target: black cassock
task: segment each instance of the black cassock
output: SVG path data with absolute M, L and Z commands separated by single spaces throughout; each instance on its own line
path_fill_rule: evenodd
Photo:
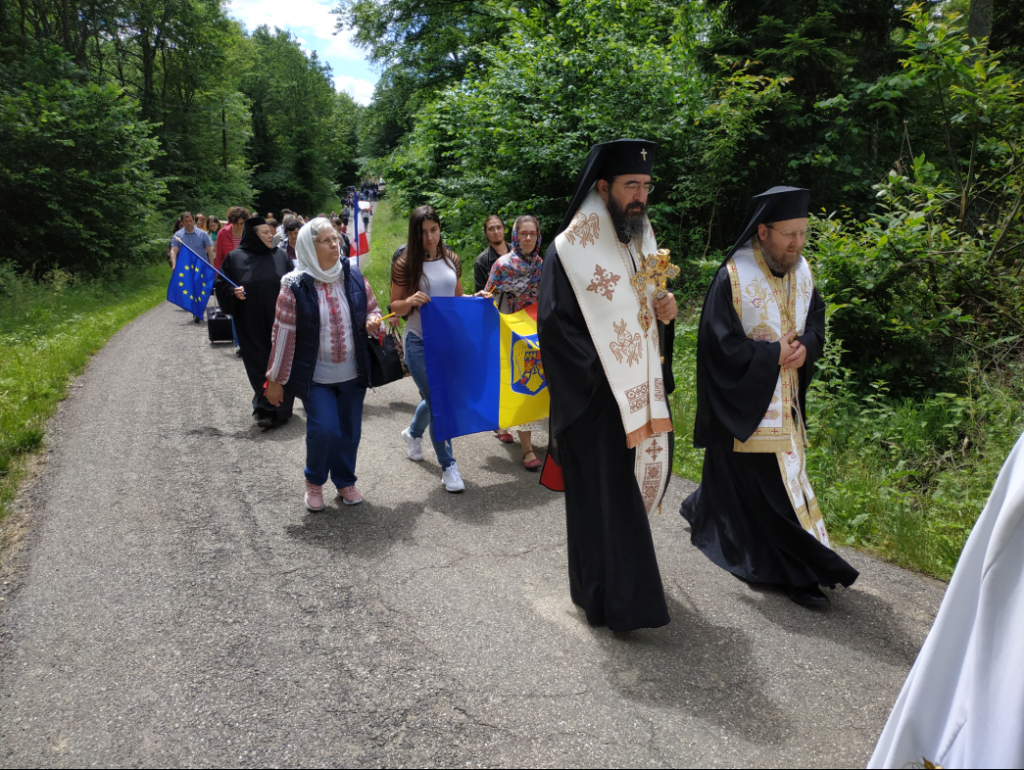
M 538 331 L 551 401 L 551 442 L 565 480 L 567 539 L 570 592 L 573 602 L 584 609 L 589 623 L 618 631 L 660 627 L 670 623 L 646 509 L 635 476 L 635 449 L 628 448 L 621 415 L 578 302 L 553 243 L 546 252 L 538 309 Z M 666 360 L 663 373 L 668 394 L 674 390 L 671 365 L 672 326 L 660 325 Z
M 263 253 L 256 253 L 239 248 L 229 253 L 223 261 L 221 271 L 234 282 L 245 289 L 246 300 L 238 300 L 234 294 L 234 288 L 219 275 L 214 283 L 219 305 L 233 317 L 246 373 L 254 392 L 252 403 L 254 417 L 275 417 L 282 422 L 291 417 L 294 397 L 285 396 L 280 407 L 274 407 L 264 396 L 264 387 L 272 344 L 272 336 L 276 305 L 281 286 L 281 278 L 293 269 L 293 264 L 284 249 L 268 249 Z
M 859 572 L 802 528 L 787 492 L 775 453 L 734 453 L 733 440 L 747 441 L 767 413 L 779 376 L 780 342 L 770 343 L 749 339 L 734 309 L 730 279 L 726 267 L 720 268 L 707 295 L 699 327 L 697 375 L 697 411 L 694 446 L 706 448 L 701 485 L 682 505 L 681 514 L 691 525 L 691 540 L 712 562 L 747 582 L 794 587 L 852 585 Z M 806 415 L 806 394 L 825 341 L 825 307 L 815 288 L 804 335 L 798 338 L 807 350 L 807 361 L 799 371 L 799 404 L 802 415 Z

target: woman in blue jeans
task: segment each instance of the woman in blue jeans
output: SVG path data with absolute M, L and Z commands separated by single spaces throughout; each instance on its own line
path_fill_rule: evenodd
M 301 399 L 307 415 L 307 447 L 305 504 L 311 512 L 324 509 L 323 486 L 330 477 L 345 505 L 357 505 L 363 500 L 355 485 L 355 469 L 360 438 L 364 397 L 369 383 L 370 361 L 366 335 L 378 332 L 382 316 L 370 285 L 348 259 L 341 259 L 338 238 L 330 220 L 318 217 L 301 228 L 296 243 L 296 269 L 284 276 L 276 307 L 272 349 L 267 374 L 267 399 L 276 406 L 287 392 Z
M 391 281 L 391 309 L 407 319 L 404 344 L 406 363 L 422 397 L 410 426 L 400 434 L 407 445 L 410 460 L 423 461 L 422 437 L 428 428 L 435 453 L 442 470 L 442 482 L 448 491 L 454 493 L 465 491 L 465 486 L 453 455 L 451 441 L 435 441 L 433 417 L 430 406 L 430 389 L 427 377 L 423 346 L 423 332 L 419 308 L 433 297 L 462 296 L 460 258 L 442 242 L 439 216 L 431 206 L 421 206 L 411 213 L 407 249 L 393 261 Z

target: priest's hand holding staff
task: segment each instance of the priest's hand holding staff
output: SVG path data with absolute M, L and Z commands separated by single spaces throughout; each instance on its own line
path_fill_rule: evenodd
M 660 299 L 655 296 L 654 305 L 654 310 L 659 321 L 666 324 L 672 322 L 678 316 L 678 305 L 675 297 L 672 293 L 668 293 Z

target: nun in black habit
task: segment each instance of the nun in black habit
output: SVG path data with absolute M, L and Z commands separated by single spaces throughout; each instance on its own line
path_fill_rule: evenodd
M 221 267 L 221 272 L 237 285 L 237 289 L 218 274 L 214 287 L 220 306 L 233 317 L 243 360 L 248 378 L 254 391 L 252 402 L 254 419 L 261 428 L 268 429 L 284 423 L 292 416 L 294 398 L 286 396 L 279 407 L 275 407 L 265 398 L 264 389 L 272 344 L 272 336 L 277 298 L 280 292 L 282 276 L 293 270 L 293 263 L 282 248 L 272 249 L 273 228 L 260 216 L 246 220 L 240 246 L 228 254 Z
M 670 622 L 647 512 L 634 472 L 637 448 L 629 449 L 620 411 L 578 300 L 554 241 L 546 252 L 538 306 L 538 330 L 551 403 L 549 454 L 541 481 L 548 488 L 565 492 L 570 595 L 573 602 L 584 609 L 589 624 L 620 632 L 665 626 Z M 558 233 L 566 230 L 598 179 L 613 180 L 619 175 L 652 174 L 656 143 L 633 140 L 621 140 L 594 146 L 583 171 L 572 202 Z M 673 392 L 672 361 L 673 321 L 659 324 L 664 358 L 663 375 L 667 395 Z M 598 239 L 618 239 L 617 232 L 599 232 Z M 672 450 L 672 433 L 668 434 L 670 458 Z
M 742 234 L 714 278 L 705 299 L 698 332 L 697 371 L 697 407 L 694 444 L 705 451 L 701 486 L 682 503 L 681 514 L 691 525 L 691 541 L 714 563 L 747 583 L 778 586 L 796 603 L 813 608 L 828 604 L 818 586 L 852 585 L 859 573 L 802 526 L 782 475 L 776 453 L 737 451 L 736 443 L 750 440 L 773 404 L 780 373 L 781 342 L 750 338 L 736 310 L 729 261 L 742 249 L 750 249 L 761 224 L 778 232 L 773 223 L 807 218 L 810 191 L 780 186 L 754 198 L 749 205 Z M 804 333 L 795 339 L 806 349 L 806 361 L 797 371 L 799 415 L 794 414 L 795 426 L 806 420 L 806 394 L 825 343 L 825 306 L 815 287 L 810 299 Z M 785 276 L 769 266 L 776 278 Z

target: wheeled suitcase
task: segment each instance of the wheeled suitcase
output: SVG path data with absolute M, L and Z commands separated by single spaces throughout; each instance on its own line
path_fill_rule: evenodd
M 228 343 L 233 342 L 232 323 L 232 317 L 224 313 L 220 307 L 208 307 L 206 313 L 209 339 L 211 343 Z

